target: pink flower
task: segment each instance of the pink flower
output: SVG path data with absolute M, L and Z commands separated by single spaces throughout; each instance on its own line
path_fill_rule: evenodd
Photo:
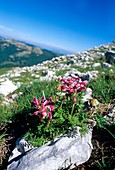
M 50 111 L 54 111 L 54 106 L 52 105 L 48 105 L 47 107 Z
M 52 119 L 52 115 L 49 111 L 47 114 L 50 120 Z
M 75 91 L 75 89 L 71 89 L 70 88 L 69 93 L 74 93 Z
M 84 90 L 86 90 L 86 83 L 84 82 L 80 82 L 79 87 L 77 89 L 78 92 L 80 92 Z
M 44 119 L 47 115 L 47 111 L 45 110 L 40 112 L 42 113 L 41 114 Z
M 76 98 L 74 96 L 73 102 L 76 103 Z
M 81 80 L 79 77 L 77 78 L 72 78 L 66 79 L 62 78 L 61 80 L 62 84 L 61 89 L 62 91 L 67 93 L 70 94 L 75 92 L 76 91 L 81 92 L 81 91 L 86 89 L 86 83 L 84 82 L 80 82 Z
M 50 100 L 48 100 L 43 97 L 42 98 L 40 101 L 35 98 L 34 99 L 34 100 L 29 101 L 35 105 L 33 106 L 36 106 L 38 110 L 34 112 L 34 115 L 38 115 L 38 114 L 42 116 L 42 118 L 45 118 L 47 115 L 51 121 L 52 117 L 52 113 L 54 110 L 54 106 L 50 104 Z
M 65 86 L 61 86 L 62 91 L 65 91 L 63 92 L 67 91 L 67 88 L 69 87 Z
M 38 115 L 39 111 L 35 111 L 34 114 L 34 115 Z
M 49 104 L 51 102 L 48 100 L 44 100 L 43 105 L 45 106 Z
M 30 101 L 33 105 L 37 107 L 39 103 L 38 99 L 37 99 L 35 96 L 33 100 L 30 100 Z

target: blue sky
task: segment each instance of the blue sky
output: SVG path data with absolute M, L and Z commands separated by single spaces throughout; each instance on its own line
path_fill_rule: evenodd
M 0 35 L 8 35 L 19 39 L 28 40 L 35 42 L 39 42 L 41 43 L 59 47 L 76 52 L 80 51 L 97 46 L 101 44 L 110 42 L 115 39 L 115 0 L 1 0 L 0 5 Z

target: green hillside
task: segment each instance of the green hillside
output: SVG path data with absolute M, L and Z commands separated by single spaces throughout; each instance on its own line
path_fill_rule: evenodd
M 41 49 L 32 45 L 23 43 L 24 42 L 15 41 L 17 40 L 5 39 L 1 38 L 0 41 L 0 68 L 7 67 L 14 67 L 18 66 L 20 67 L 27 66 L 31 66 L 42 62 L 42 61 L 51 59 L 59 55 L 55 53 L 44 49 Z

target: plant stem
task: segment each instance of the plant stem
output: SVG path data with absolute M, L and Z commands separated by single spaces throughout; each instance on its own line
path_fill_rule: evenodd
M 71 112 L 71 116 L 73 113 L 75 104 L 73 104 Z

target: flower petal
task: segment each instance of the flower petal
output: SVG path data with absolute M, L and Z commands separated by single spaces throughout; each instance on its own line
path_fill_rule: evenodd
M 47 114 L 50 120 L 52 119 L 52 115 L 49 111 L 48 114 Z
M 42 111 L 41 114 L 43 118 L 47 116 L 47 115 L 46 111 Z
M 76 97 L 74 97 L 73 102 L 76 103 Z
M 53 105 L 50 105 L 46 106 L 50 111 L 54 111 L 54 106 Z
M 38 115 L 39 111 L 35 111 L 34 114 L 34 115 Z
M 33 100 L 30 100 L 31 104 L 32 102 L 34 106 L 38 106 L 39 105 L 39 101 L 35 96 Z
M 67 86 L 61 86 L 62 91 L 66 91 L 67 90 Z

